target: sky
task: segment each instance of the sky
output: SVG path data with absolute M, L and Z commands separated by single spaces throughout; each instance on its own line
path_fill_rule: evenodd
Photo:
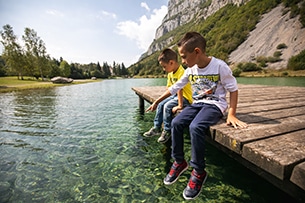
M 3 26 L 8 24 L 13 28 L 14 34 L 18 37 L 20 45 L 23 45 L 22 36 L 24 33 L 25 28 L 33 29 L 46 45 L 47 53 L 52 58 L 59 59 L 61 57 L 69 63 L 79 63 L 83 64 L 107 62 L 110 66 L 114 61 L 117 63 L 123 63 L 127 67 L 137 62 L 140 56 L 147 51 L 155 36 L 156 29 L 160 26 L 167 12 L 167 8 L 168 0 L 0 0 L 0 30 L 3 30 Z M 3 47 L 1 43 L 0 55 L 3 51 Z

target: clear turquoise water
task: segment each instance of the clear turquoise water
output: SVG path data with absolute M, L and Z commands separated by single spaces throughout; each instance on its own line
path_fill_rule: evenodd
M 170 146 L 157 143 L 157 138 L 146 138 L 141 135 L 152 126 L 154 113 L 140 114 L 138 107 L 138 97 L 130 88 L 134 86 L 142 86 L 165 85 L 165 79 L 125 79 L 123 80 L 107 80 L 100 82 L 46 89 L 30 90 L 0 94 L 0 202 L 163 202 L 183 202 L 182 192 L 187 183 L 191 169 L 182 175 L 176 183 L 170 186 L 164 186 L 163 180 L 171 165 Z M 208 144 L 207 149 L 207 169 L 209 176 L 201 194 L 195 202 L 294 202 L 291 198 L 223 153 Z M 190 160 L 190 140 L 185 133 L 185 144 L 186 158 Z

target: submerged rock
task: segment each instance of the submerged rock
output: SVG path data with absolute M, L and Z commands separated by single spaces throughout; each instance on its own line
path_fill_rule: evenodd
M 55 77 L 51 79 L 51 82 L 56 83 L 61 83 L 61 84 L 65 83 L 69 83 L 73 82 L 73 79 L 72 78 L 68 78 L 59 76 L 57 77 Z

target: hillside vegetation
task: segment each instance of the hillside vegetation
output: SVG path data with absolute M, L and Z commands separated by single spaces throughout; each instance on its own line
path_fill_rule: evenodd
M 187 31 L 196 31 L 202 34 L 207 39 L 207 54 L 215 56 L 228 62 L 228 58 L 231 52 L 235 50 L 238 46 L 246 40 L 250 32 L 255 29 L 256 25 L 261 19 L 262 15 L 270 11 L 281 3 L 285 6 L 284 12 L 290 11 L 290 17 L 292 18 L 300 14 L 300 21 L 305 28 L 305 1 L 299 0 L 253 0 L 239 7 L 235 5 L 229 4 L 210 16 L 206 19 L 200 19 L 194 20 L 167 33 L 163 36 L 154 42 L 162 41 L 170 37 L 174 36 L 174 39 L 169 46 L 176 50 L 175 44 Z M 156 52 L 142 59 L 128 68 L 130 75 L 147 76 L 160 76 L 164 74 L 162 69 L 157 62 L 157 58 L 160 52 Z M 303 58 L 296 56 L 297 60 Z M 295 66 L 290 64 L 290 68 Z M 301 64 L 298 60 L 297 64 Z

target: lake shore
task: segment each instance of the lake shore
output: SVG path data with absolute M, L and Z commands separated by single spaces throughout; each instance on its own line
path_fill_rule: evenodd
M 0 77 L 0 93 L 4 93 L 7 92 L 24 90 L 29 89 L 34 89 L 49 88 L 67 85 L 84 84 L 82 83 L 96 82 L 101 81 L 100 79 L 96 80 L 88 79 L 81 79 L 75 80 L 74 79 L 72 83 L 64 84 L 57 84 L 50 82 L 52 81 L 47 81 L 35 80 L 29 77 L 24 77 L 24 79 L 22 80 L 18 80 L 16 76 L 11 76 L 7 77 Z
M 18 80 L 16 76 L 9 76 L 7 77 L 0 77 L 0 93 L 15 91 L 18 91 L 28 89 L 35 89 L 48 88 L 67 85 L 72 85 L 93 82 L 97 82 L 102 80 L 100 79 L 95 80 L 89 79 L 77 79 L 72 81 L 74 82 L 67 84 L 55 84 L 50 81 L 51 80 L 45 81 L 33 79 L 32 77 L 24 77 L 24 80 Z M 293 71 L 285 69 L 286 70 L 272 70 L 270 69 L 268 70 L 252 72 L 242 72 L 239 77 L 295 77 L 305 77 L 305 70 Z M 133 78 L 165 78 L 168 76 L 166 75 L 159 75 L 157 76 L 153 75 L 149 75 L 147 76 L 136 76 Z

